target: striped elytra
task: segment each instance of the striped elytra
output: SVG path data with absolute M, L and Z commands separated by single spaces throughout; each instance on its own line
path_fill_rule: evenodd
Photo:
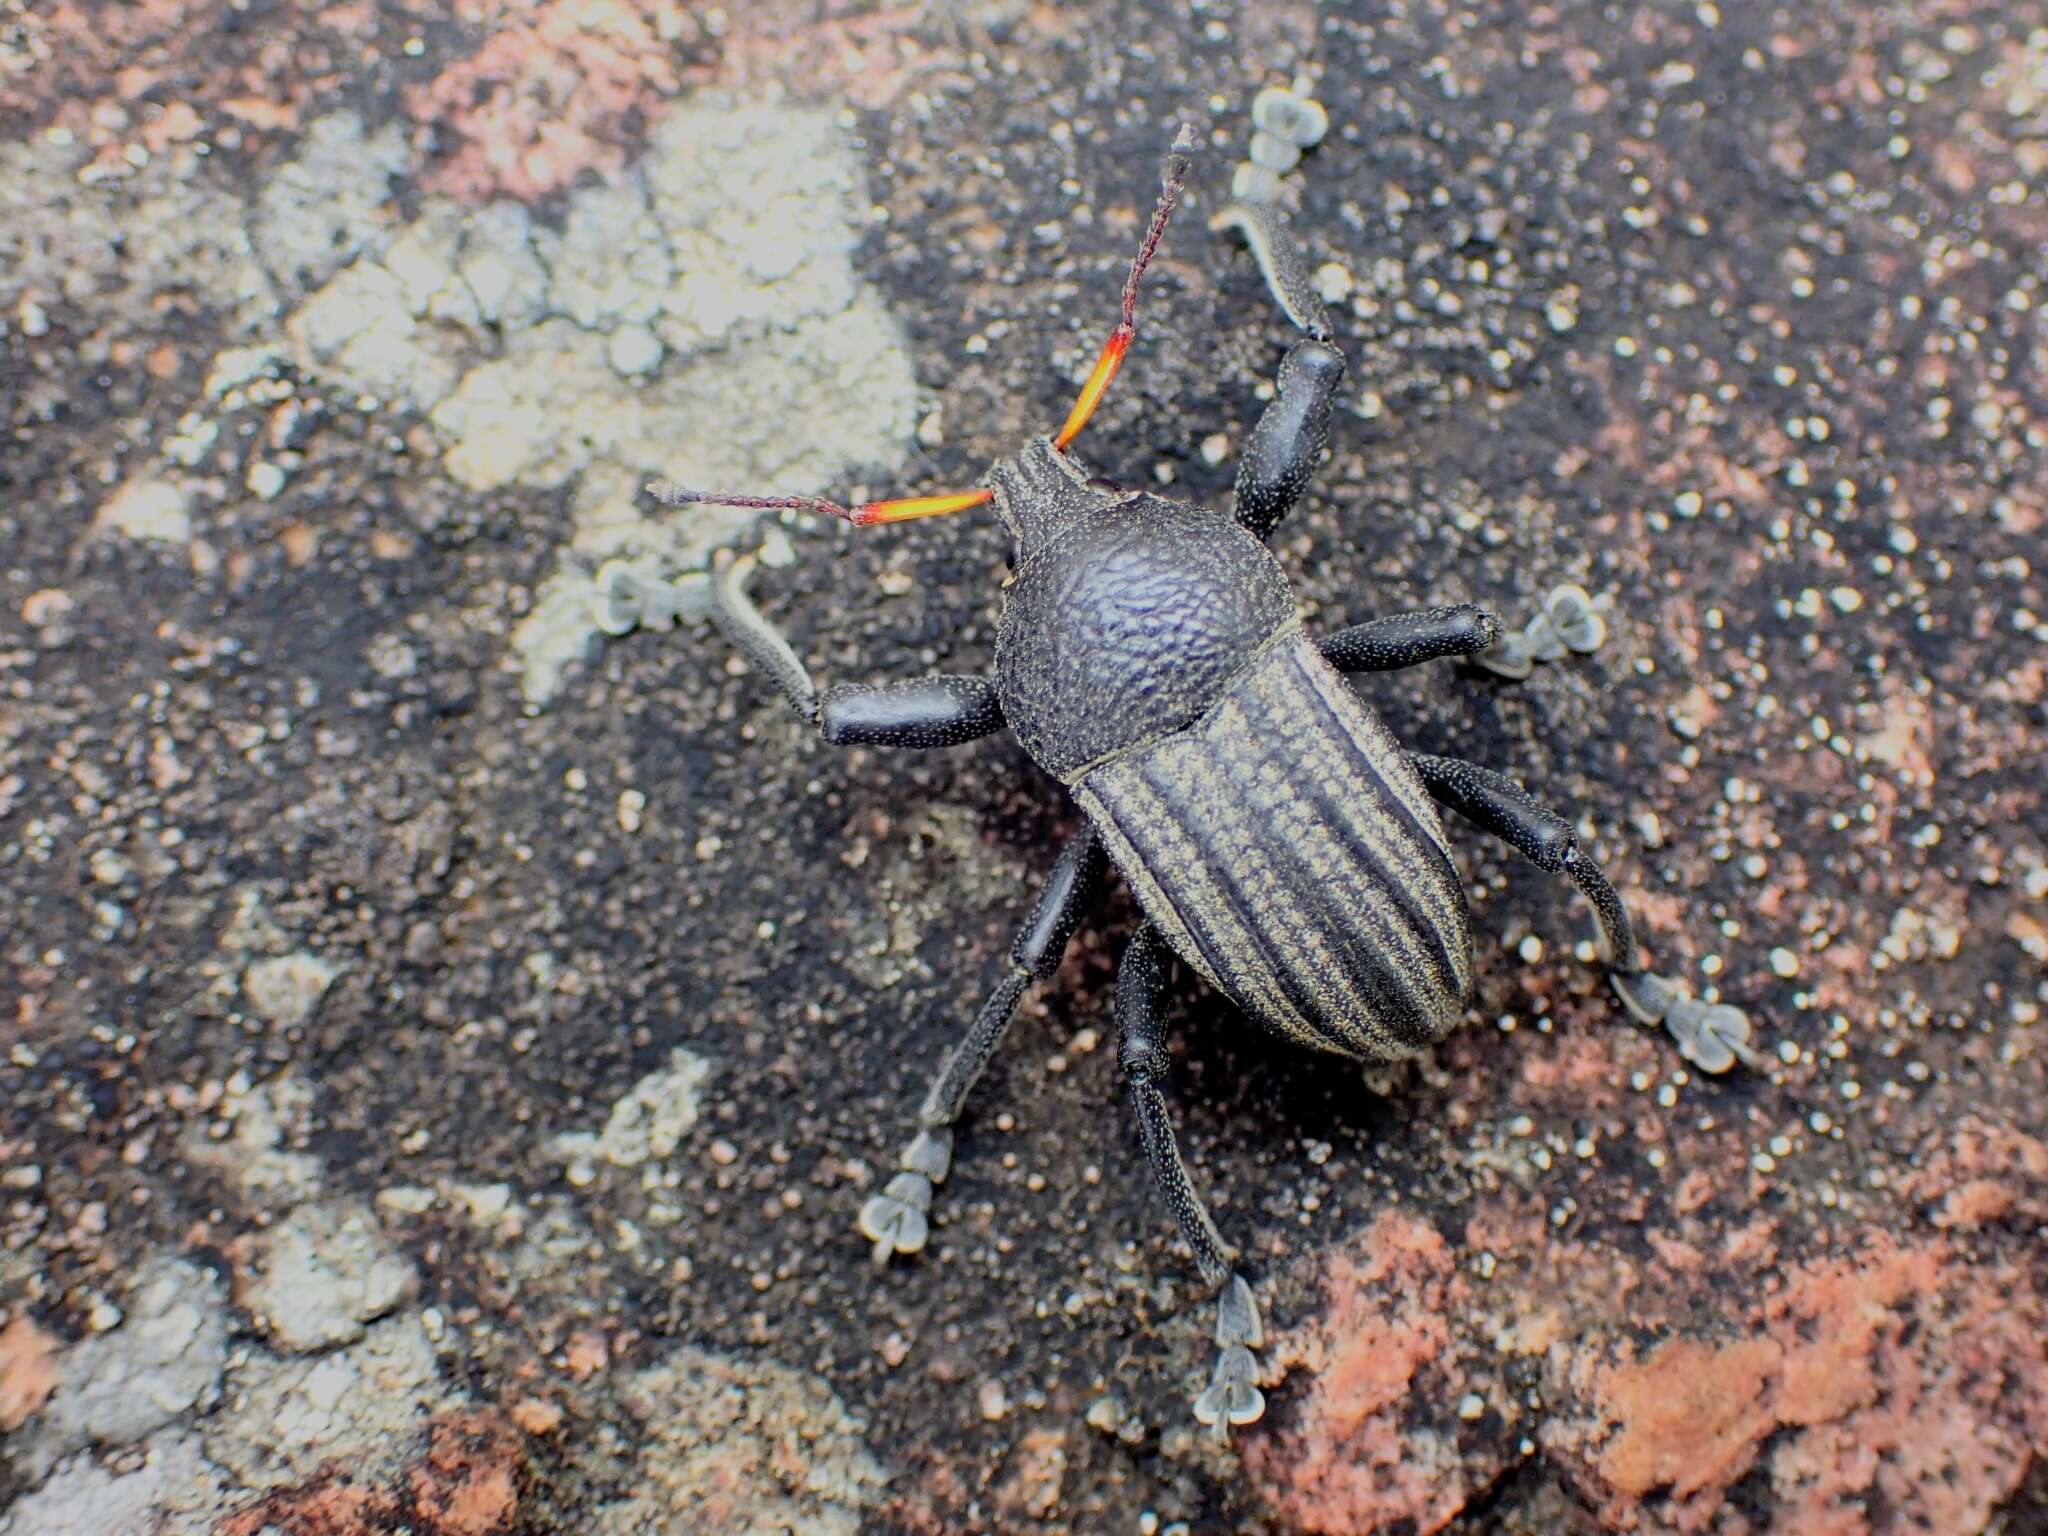
M 1434 806 L 1392 734 L 1297 627 L 1276 635 L 1193 725 L 1094 767 L 1074 789 L 1139 904 L 1177 953 L 1260 1024 L 1303 1045 L 1366 1061 L 1395 1061 L 1426 1049 L 1458 1023 L 1472 984 L 1468 911 Z

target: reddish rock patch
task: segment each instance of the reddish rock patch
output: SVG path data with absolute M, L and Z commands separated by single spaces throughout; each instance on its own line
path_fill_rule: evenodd
M 1761 1339 L 1721 1348 L 1682 1338 L 1656 1351 L 1644 1362 L 1616 1367 L 1606 1380 L 1601 1402 L 1602 1411 L 1623 1428 L 1599 1455 L 1599 1472 L 1610 1487 L 1634 1500 L 1666 1487 L 1679 1499 L 1726 1486 L 1749 1467 L 1757 1444 L 1774 1422 L 1763 1406 L 1764 1387 L 1779 1358 L 1777 1350 Z
M 58 1383 L 53 1362 L 57 1341 L 38 1327 L 31 1318 L 19 1316 L 0 1329 L 0 1431 L 11 1432 L 18 1429 L 44 1405 Z
M 1312 1379 L 1284 1431 L 1250 1440 L 1245 1463 L 1277 1510 L 1301 1530 L 1324 1536 L 1365 1536 L 1407 1521 L 1420 1536 L 1442 1530 L 1506 1462 L 1498 1449 L 1462 1447 L 1456 1408 L 1467 1392 L 1488 1385 L 1471 1342 L 1455 1333 L 1453 1320 L 1472 1313 L 1471 1285 L 1456 1269 L 1450 1247 L 1433 1227 L 1405 1214 L 1391 1213 L 1378 1219 L 1355 1246 L 1333 1257 L 1324 1283 L 1329 1309 L 1311 1328 L 1275 1343 L 1276 1364 L 1303 1367 Z
M 518 1478 L 522 1448 L 521 1437 L 511 1425 L 490 1412 L 476 1412 L 438 1420 L 431 1430 L 428 1454 L 409 1474 L 414 1505 L 426 1528 L 443 1536 L 489 1536 L 508 1527 L 518 1505 Z
M 16 73 L 0 72 L 0 122 L 59 123 L 102 151 L 102 162 L 118 175 L 124 151 L 160 152 L 166 145 L 205 136 L 232 143 L 243 130 L 291 130 L 299 125 L 304 107 L 375 55 L 380 16 L 369 4 L 290 0 L 273 7 L 260 28 L 243 25 L 243 9 L 222 0 L 129 0 L 116 6 L 61 0 L 48 6 L 32 6 L 17 19 Z
M 1874 1234 L 1843 1258 L 1805 1264 L 1745 1316 L 1746 1337 L 1720 1341 L 1681 1336 L 1633 1358 L 1624 1343 L 1609 1362 L 1582 1354 L 1567 1373 L 1585 1411 L 1556 1418 L 1543 1437 L 1611 1531 L 1662 1530 L 1870 1536 L 1912 1531 L 1973 1532 L 1985 1529 L 1997 1505 L 2017 1489 L 2048 1440 L 2048 1308 L 2034 1278 L 2013 1266 L 1969 1262 L 1945 1239 L 1908 1245 Z M 1768 1511 L 1757 1524 L 1728 1504 L 1729 1489 L 1759 1468 L 1769 1486 Z
M 1540 1384 L 1543 1414 L 1528 1430 L 1602 1530 L 1754 1536 L 1879 1536 L 1981 1532 L 2048 1450 L 2048 1297 L 2026 1266 L 1964 1251 L 1946 1234 L 1909 1242 L 1873 1229 L 1768 1281 L 1781 1256 L 1775 1225 L 1759 1221 L 1738 1241 L 1706 1250 L 1676 1232 L 1653 1232 L 1647 1266 L 1608 1245 L 1556 1238 L 1508 1195 L 1475 1210 L 1462 1252 L 1421 1219 L 1390 1213 L 1325 1263 L 1326 1312 L 1274 1346 L 1274 1360 L 1310 1376 L 1292 1403 L 1280 1388 L 1272 1427 L 1247 1441 L 1244 1464 L 1272 1508 L 1297 1530 L 1331 1536 L 1445 1529 L 1511 1462 L 1525 1370 Z M 1967 1124 L 1943 1154 L 1945 1189 L 1968 1190 L 1970 1169 L 2031 1165 L 2027 1138 Z M 1482 1285 L 1472 1268 L 1481 1252 L 1497 1256 L 1497 1277 Z
M 635 131 L 660 112 L 679 87 L 678 60 L 702 36 L 699 24 L 677 0 L 545 0 L 537 6 L 508 7 L 497 0 L 467 0 L 458 8 L 466 19 L 496 24 L 479 49 L 408 94 L 408 108 L 434 136 L 453 145 L 422 179 L 429 188 L 478 203 L 499 195 L 531 200 L 570 186 L 587 173 L 611 175 L 623 165 Z
M 1966 1230 L 2005 1221 L 2048 1222 L 2048 1146 L 2011 1126 L 1971 1116 L 1962 1120 L 1946 1143 L 1924 1160 L 1923 1166 L 1900 1183 L 1904 1194 L 1931 1204 L 1931 1220 L 1937 1228 Z
M 298 1486 L 274 1492 L 221 1522 L 215 1536 L 254 1536 L 270 1530 L 289 1536 L 376 1536 L 402 1528 L 424 1536 L 498 1536 L 512 1529 L 518 1513 L 520 1474 L 524 1442 L 515 1428 L 492 1411 L 446 1414 L 429 1425 L 427 1450 L 394 1485 L 364 1486 L 344 1467 L 332 1466 Z

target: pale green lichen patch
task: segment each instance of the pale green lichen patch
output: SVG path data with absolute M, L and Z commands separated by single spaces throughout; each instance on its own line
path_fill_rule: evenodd
M 658 577 L 700 568 L 755 521 L 729 509 L 647 516 L 639 485 L 657 472 L 695 483 L 803 494 L 829 490 L 856 465 L 898 465 L 915 422 L 916 385 L 898 324 L 851 265 L 867 206 L 861 168 L 832 113 L 709 101 L 669 116 L 619 182 L 578 191 L 554 226 L 509 201 L 476 212 L 430 197 L 411 222 L 366 249 L 291 314 L 285 327 L 301 367 L 366 394 L 427 413 L 450 476 L 479 495 L 510 486 L 569 490 L 570 532 L 562 560 L 511 637 L 511 658 L 530 704 L 546 703 L 597 633 L 594 564 L 612 556 L 639 559 Z

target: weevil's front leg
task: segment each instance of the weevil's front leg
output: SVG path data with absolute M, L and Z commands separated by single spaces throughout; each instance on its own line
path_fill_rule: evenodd
M 1704 1004 L 1687 995 L 1676 983 L 1643 969 L 1625 904 L 1594 862 L 1580 847 L 1567 821 L 1538 804 L 1506 776 L 1459 760 L 1412 753 L 1408 756 L 1433 798 L 1512 845 L 1545 872 L 1566 874 L 1579 888 L 1593 908 L 1612 985 L 1631 1014 L 1644 1024 L 1662 1024 L 1677 1042 L 1681 1055 L 1709 1074 L 1724 1072 L 1738 1060 L 1760 1069 L 1763 1059 L 1750 1043 L 1751 1025 L 1746 1013 L 1728 1004 Z
M 995 1051 L 1027 986 L 1034 980 L 1048 977 L 1058 968 L 1068 940 L 1101 892 L 1109 865 L 1098 836 L 1091 827 L 1071 839 L 1062 852 L 1031 913 L 1013 941 L 1010 970 L 986 1000 L 966 1036 L 953 1049 L 929 1089 L 918 1116 L 919 1129 L 898 1160 L 900 1171 L 862 1207 L 858 1222 L 878 1264 L 886 1263 L 893 1253 L 916 1253 L 926 1244 L 932 1191 L 950 1172 L 953 1132 L 969 1093 Z
M 801 659 L 753 604 L 745 589 L 756 563 L 751 554 L 734 560 L 717 576 L 708 610 L 711 620 L 734 646 L 768 677 L 800 716 L 817 725 L 829 744 L 935 748 L 962 744 L 1001 729 L 1005 724 L 993 682 L 977 676 L 942 675 L 873 685 L 840 685 L 820 694 Z
M 1270 205 L 1238 203 L 1226 207 L 1211 226 L 1239 230 L 1259 264 L 1276 301 L 1306 338 L 1287 352 L 1276 379 L 1276 394 L 1252 429 L 1239 462 L 1234 512 L 1237 522 L 1265 540 L 1299 498 L 1328 443 L 1332 406 L 1345 367 L 1342 353 L 1332 344 L 1329 317 L 1298 261 L 1293 235 L 1279 211 Z
M 1219 1352 L 1209 1386 L 1195 1398 L 1196 1419 L 1226 1435 L 1230 1426 L 1252 1423 L 1264 1414 L 1264 1397 L 1256 1383 L 1258 1367 L 1253 1351 L 1263 1346 L 1262 1322 L 1248 1282 L 1234 1267 L 1235 1253 L 1222 1239 L 1190 1180 L 1177 1145 L 1160 1084 L 1169 1065 L 1163 1015 L 1171 959 L 1169 948 L 1149 925 L 1132 938 L 1119 967 L 1115 1008 L 1119 1034 L 1119 1065 L 1129 1085 L 1141 1141 L 1161 1191 L 1205 1283 L 1219 1288 L 1214 1338 Z

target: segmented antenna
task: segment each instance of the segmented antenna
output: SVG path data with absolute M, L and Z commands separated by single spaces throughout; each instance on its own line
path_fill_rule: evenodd
M 1161 168 L 1162 192 L 1143 241 L 1121 292 L 1121 317 L 1107 340 L 1065 423 L 1053 440 L 1055 447 L 1064 448 L 1078 435 L 1101 401 L 1136 335 L 1136 309 L 1140 280 L 1157 251 L 1192 166 L 1192 154 L 1198 142 L 1192 124 L 1181 124 Z

